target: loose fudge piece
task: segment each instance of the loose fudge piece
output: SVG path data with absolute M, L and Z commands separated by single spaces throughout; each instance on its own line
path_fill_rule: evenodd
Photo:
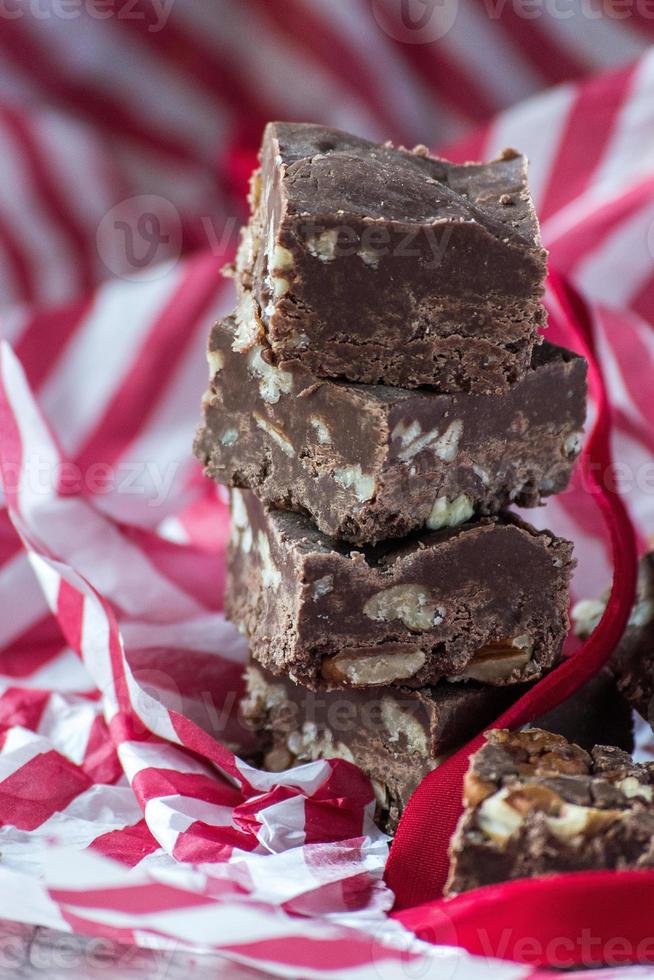
M 636 710 L 654 727 L 654 551 L 640 560 L 636 599 L 624 634 L 612 658 L 610 665 L 616 677 L 619 689 Z
M 635 764 L 629 754 L 615 747 L 596 746 L 590 754 L 562 737 L 536 728 L 525 732 L 491 731 L 486 744 L 473 756 L 464 784 L 464 811 L 450 846 L 451 867 L 446 892 L 450 896 L 484 885 L 514 879 L 581 870 L 654 867 L 654 763 Z
M 567 629 L 568 580 L 573 566 L 572 545 L 546 531 L 538 531 L 509 514 L 367 548 L 357 548 L 322 535 L 304 515 L 266 509 L 250 491 L 232 491 L 232 538 L 230 544 L 226 606 L 227 615 L 249 637 L 253 658 L 273 672 L 308 686 L 362 687 L 401 683 L 418 688 L 448 677 L 465 678 L 495 685 L 512 684 L 537 678 L 557 660 Z
M 541 301 L 547 261 L 528 187 L 526 158 L 509 149 L 491 163 L 457 165 L 430 156 L 423 146 L 412 151 L 373 143 L 343 132 L 309 124 L 270 123 L 264 132 L 260 170 L 253 178 L 251 200 L 253 215 L 239 250 L 235 273 L 241 289 L 239 350 L 265 341 L 276 362 L 299 359 L 316 375 L 410 387 L 428 384 L 443 390 L 502 392 L 526 373 L 545 313 Z
M 631 705 L 654 727 L 654 551 L 642 557 L 639 565 L 636 598 L 625 632 L 611 659 L 610 667 L 616 678 L 618 689 Z M 584 600 L 576 604 L 573 610 L 576 632 L 583 637 L 590 635 L 601 618 L 606 605 L 606 596 L 596 600 Z
M 393 833 L 409 798 L 422 779 L 452 751 L 475 735 L 504 711 L 516 696 L 515 689 L 493 687 L 472 682 L 456 684 L 446 683 L 422 689 L 398 687 L 338 690 L 313 692 L 293 683 L 288 677 L 277 677 L 251 661 L 246 673 L 246 696 L 241 705 L 241 712 L 245 722 L 257 731 L 264 769 L 277 771 L 320 758 L 343 758 L 358 765 L 371 780 L 377 799 L 377 820 L 387 832 Z
M 633 714 L 629 703 L 620 692 L 615 678 L 609 669 L 605 668 L 588 682 L 583 688 L 546 714 L 535 720 L 534 726 L 562 735 L 588 751 L 598 744 L 605 742 L 632 753 L 634 747 Z
M 270 506 L 307 513 L 323 533 L 357 543 L 371 544 L 425 527 L 434 529 L 468 520 L 473 513 L 493 515 L 513 501 L 522 506 L 536 506 L 544 496 L 564 490 L 580 448 L 586 408 L 586 360 L 547 343 L 535 349 L 528 374 L 504 395 L 439 394 L 429 389 L 414 390 L 319 380 L 298 360 L 272 366 L 265 348 L 256 345 L 246 356 L 231 349 L 237 326 L 232 316 L 213 327 L 208 354 L 212 381 L 204 401 L 204 425 L 196 439 L 195 452 L 205 466 L 207 474 L 220 483 L 251 489 Z

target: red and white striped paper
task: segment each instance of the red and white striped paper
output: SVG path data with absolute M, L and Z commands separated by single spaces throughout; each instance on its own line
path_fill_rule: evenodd
M 371 820 L 372 794 L 366 780 L 345 761 L 318 762 L 277 776 L 258 772 L 239 760 L 228 746 L 248 743 L 236 712 L 245 648 L 221 615 L 226 507 L 191 459 L 190 448 L 206 378 L 204 350 L 210 323 L 234 301 L 219 272 L 242 214 L 237 203 L 263 120 L 279 115 L 322 119 L 376 136 L 444 144 L 463 126 L 551 83 L 580 77 L 646 50 L 649 21 L 592 20 L 586 33 L 554 19 L 524 20 L 510 6 L 495 22 L 475 0 L 459 3 L 453 28 L 435 45 L 399 43 L 382 9 L 392 3 L 319 4 L 313 0 L 286 0 L 283 21 L 264 0 L 249 0 L 245 31 L 243 4 L 187 2 L 172 7 L 165 29 L 156 32 L 156 8 L 142 3 L 143 19 L 92 17 L 89 2 L 75 27 L 85 44 L 72 44 L 66 21 L 25 16 L 4 20 L 0 32 L 4 102 L 1 106 L 0 261 L 4 344 L 0 364 L 0 449 L 6 504 L 0 518 L 0 916 L 150 945 L 204 947 L 278 975 L 384 977 L 438 969 L 438 976 L 519 978 L 531 970 L 421 943 L 386 915 L 394 899 L 382 880 L 388 844 Z M 507 110 L 446 151 L 455 158 L 485 157 L 514 144 L 530 155 L 532 185 L 552 261 L 592 301 L 595 339 L 616 411 L 615 472 L 644 543 L 654 529 L 654 405 L 650 392 L 654 357 L 654 56 L 646 54 L 629 66 L 578 85 L 567 83 Z M 563 495 L 534 517 L 575 540 L 580 561 L 574 596 L 596 595 L 612 572 L 602 540 L 578 490 Z M 237 70 L 256 38 L 265 54 L 248 72 Z

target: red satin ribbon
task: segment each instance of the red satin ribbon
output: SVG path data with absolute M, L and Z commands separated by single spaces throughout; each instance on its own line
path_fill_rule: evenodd
M 550 285 L 578 349 L 589 361 L 589 384 L 597 409 L 597 418 L 586 444 L 581 463 L 591 501 L 598 507 L 610 538 L 614 572 L 612 589 L 606 610 L 596 630 L 574 655 L 536 685 L 513 705 L 490 727 L 516 729 L 545 713 L 574 693 L 605 665 L 623 633 L 634 600 L 637 569 L 637 555 L 634 529 L 620 498 L 612 488 L 613 481 L 600 479 L 611 469 L 611 411 L 600 367 L 595 356 L 590 315 L 585 303 L 569 284 L 551 271 Z M 400 822 L 390 853 L 384 878 L 396 896 L 395 912 L 423 905 L 421 915 L 426 923 L 443 905 L 424 906 L 441 895 L 448 872 L 448 846 L 461 812 L 462 783 L 471 756 L 484 742 L 482 733 L 426 777 L 413 794 Z M 525 908 L 524 921 L 529 923 L 530 935 L 537 927 L 536 915 L 542 915 L 538 883 L 519 882 L 493 889 L 498 905 L 492 909 L 497 921 L 510 925 L 515 904 L 508 902 L 506 915 L 501 904 L 518 884 L 525 903 L 534 895 L 534 909 Z M 566 895 L 570 880 L 568 876 L 547 882 L 548 889 L 560 890 L 561 897 Z M 478 891 L 471 895 L 467 921 L 474 921 Z M 485 906 L 479 901 L 478 925 L 483 924 Z M 654 924 L 653 889 L 650 898 L 651 919 Z
M 634 871 L 612 872 L 600 871 L 560 875 L 549 878 L 516 881 L 478 889 L 448 901 L 435 902 L 397 913 L 395 917 L 422 940 L 441 945 L 457 945 L 475 955 L 514 961 L 537 967 L 548 966 L 560 969 L 583 966 L 621 966 L 637 963 L 654 963 L 654 871 Z

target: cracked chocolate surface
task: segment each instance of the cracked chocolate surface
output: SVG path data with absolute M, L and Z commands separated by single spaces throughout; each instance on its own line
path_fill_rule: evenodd
M 321 126 L 278 122 L 267 126 L 261 152 L 261 171 L 254 175 L 251 200 L 253 216 L 244 232 L 235 272 L 243 296 L 257 311 L 274 361 L 300 360 L 314 375 L 410 387 L 433 385 L 444 391 L 502 392 L 526 373 L 546 317 L 541 301 L 547 261 L 529 191 L 525 158 L 509 149 L 491 163 L 455 165 L 423 153 L 381 145 Z
M 196 438 L 195 451 L 213 480 L 252 490 L 269 506 L 306 513 L 324 534 L 361 544 L 401 537 L 417 529 L 456 525 L 475 515 L 495 514 L 510 503 L 534 507 L 546 496 L 564 490 L 580 449 L 586 408 L 586 363 L 582 358 L 547 343 L 536 349 L 527 375 L 504 395 L 442 395 L 427 389 L 414 390 L 319 380 L 298 360 L 271 365 L 267 349 L 256 345 L 247 353 L 232 350 L 238 329 L 233 316 L 214 326 L 209 344 L 210 386 L 204 401 L 204 424 Z
M 654 763 L 635 764 L 629 754 L 613 746 L 597 746 L 589 753 L 562 737 L 538 728 L 523 732 L 489 731 L 487 743 L 475 754 L 465 780 L 464 793 L 465 810 L 451 843 L 451 870 L 446 892 L 451 896 L 477 887 L 512 879 L 577 870 L 643 868 L 654 866 Z
M 274 673 L 285 674 L 308 687 L 361 687 L 399 684 L 420 687 L 447 677 L 464 678 L 500 686 L 536 679 L 557 660 L 567 629 L 568 583 L 573 564 L 571 544 L 545 531 L 539 532 L 508 514 L 368 548 L 357 548 L 321 534 L 305 516 L 279 511 L 267 511 L 251 492 L 232 491 L 233 523 L 226 602 L 226 614 L 248 636 L 254 658 Z

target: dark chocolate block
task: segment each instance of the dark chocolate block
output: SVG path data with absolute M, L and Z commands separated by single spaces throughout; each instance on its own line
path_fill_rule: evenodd
M 654 867 L 654 764 L 635 764 L 630 755 L 615 747 L 597 746 L 590 754 L 560 736 L 538 729 L 520 733 L 491 731 L 486 745 L 475 754 L 465 780 L 464 797 L 465 811 L 451 842 L 451 867 L 446 893 L 451 896 L 484 885 L 520 878 L 582 870 Z
M 428 389 L 413 390 L 319 380 L 298 360 L 272 366 L 259 345 L 246 355 L 232 351 L 235 322 L 230 317 L 213 328 L 209 348 L 211 383 L 204 401 L 204 426 L 196 438 L 195 451 L 213 480 L 252 490 L 270 506 L 307 513 L 324 534 L 362 544 L 403 536 L 423 526 L 436 529 L 465 521 L 474 514 L 495 514 L 513 501 L 521 506 L 536 506 L 544 496 L 564 490 L 579 451 L 585 415 L 586 363 L 583 358 L 546 343 L 535 350 L 528 374 L 504 395 L 440 395 Z
M 654 551 L 642 557 L 639 565 L 636 600 L 624 634 L 610 662 L 610 666 L 617 680 L 618 689 L 632 706 L 654 727 Z M 590 635 L 599 621 L 606 605 L 606 596 L 596 600 L 584 600 L 576 604 L 573 610 L 576 632 L 583 637 Z
M 491 163 L 456 165 L 429 155 L 423 146 L 412 151 L 374 143 L 342 132 L 308 124 L 270 123 L 265 131 L 261 154 L 261 170 L 253 178 L 251 201 L 253 216 L 243 236 L 235 271 L 242 293 L 240 350 L 264 341 L 276 362 L 300 359 L 314 375 L 409 387 L 432 385 L 443 391 L 501 392 L 524 376 L 546 315 L 541 302 L 547 258 L 528 189 L 526 159 L 511 149 Z M 256 315 L 258 331 L 251 330 Z
M 309 687 L 350 685 L 360 687 L 403 683 L 413 687 L 429 685 L 445 677 L 466 678 L 497 685 L 512 684 L 537 678 L 557 660 L 567 629 L 568 582 L 573 564 L 571 544 L 545 531 L 539 532 L 508 514 L 369 548 L 356 548 L 322 535 L 306 517 L 292 513 L 266 510 L 251 492 L 232 491 L 233 532 L 230 547 L 226 613 L 250 639 L 252 656 L 262 665 Z
M 399 687 L 338 690 L 313 692 L 293 683 L 288 677 L 277 677 L 251 661 L 246 673 L 246 696 L 240 707 L 244 721 L 258 731 L 264 769 L 277 771 L 320 758 L 343 758 L 358 765 L 371 780 L 377 797 L 379 822 L 389 833 L 394 831 L 409 798 L 421 780 L 451 752 L 474 736 L 504 711 L 516 695 L 515 689 L 486 686 L 474 683 L 445 683 L 422 689 Z

